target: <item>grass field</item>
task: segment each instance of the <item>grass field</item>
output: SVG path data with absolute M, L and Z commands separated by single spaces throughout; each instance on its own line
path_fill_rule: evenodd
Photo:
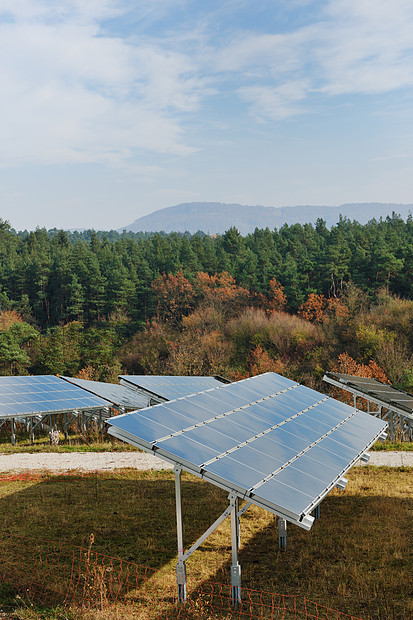
M 309 533 L 290 525 L 287 552 L 279 552 L 275 517 L 268 512 L 252 506 L 241 518 L 241 558 L 243 587 L 286 594 L 300 594 L 325 605 L 370 620 L 411 620 L 413 613 L 413 470 L 366 467 L 352 469 L 345 492 L 333 491 L 322 504 L 320 518 Z M 11 481 L 0 477 L 0 520 L 2 533 L 58 541 L 87 547 L 90 535 L 94 534 L 93 550 L 160 570 L 159 574 L 173 581 L 176 561 L 176 532 L 173 472 L 123 472 L 88 476 L 51 476 L 41 479 Z M 185 473 L 182 484 L 185 545 L 187 549 L 227 506 L 226 493 Z M 187 562 L 189 582 L 196 585 L 208 581 L 228 583 L 231 550 L 230 527 L 228 518 Z M 16 618 L 72 618 L 68 612 L 48 610 L 34 612 L 30 605 L 16 599 L 14 589 L 5 585 L 0 592 L 0 609 L 13 609 Z M 72 617 L 108 618 L 108 612 L 95 611 Z M 118 608 L 119 617 L 130 617 Z M 151 617 L 149 608 L 142 618 Z
M 4 431 L 0 436 L 0 453 L 8 454 L 21 453 L 51 452 L 58 453 L 85 452 L 135 451 L 137 449 L 126 443 L 119 441 L 106 435 L 101 439 L 97 433 L 91 433 L 86 436 L 78 435 L 72 435 L 68 441 L 63 441 L 63 434 L 59 446 L 51 446 L 48 437 L 38 437 L 32 445 L 26 432 L 17 437 L 17 443 L 13 447 L 10 442 L 10 438 Z M 413 451 L 413 442 L 396 442 L 386 441 L 384 442 L 378 442 L 370 449 L 380 451 L 386 450 L 391 451 Z

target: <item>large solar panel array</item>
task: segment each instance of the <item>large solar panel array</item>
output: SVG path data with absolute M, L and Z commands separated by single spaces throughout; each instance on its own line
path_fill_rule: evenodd
M 36 416 L 35 415 L 77 410 L 81 411 L 96 408 L 104 408 L 110 405 L 108 401 L 88 393 L 79 387 L 70 384 L 56 376 L 42 375 L 40 376 L 6 376 L 0 377 L 0 418 L 7 419 Z
M 413 421 L 413 395 L 407 393 L 388 384 L 381 383 L 376 379 L 360 377 L 338 373 L 329 372 L 325 374 L 324 380 L 342 388 L 379 404 L 389 409 L 397 409 L 407 417 L 410 417 Z
M 209 481 L 308 529 L 312 523 L 311 512 L 349 469 L 384 432 L 386 423 L 335 400 L 274 373 L 262 375 L 212 389 L 136 412 L 110 419 L 109 433 L 127 442 L 149 451 Z
M 123 385 L 107 383 L 62 376 L 61 378 L 97 396 L 104 398 L 112 403 L 113 405 L 130 409 L 140 409 L 146 407 L 149 399 L 148 396 L 143 395 L 138 392 Z
M 148 375 L 120 375 L 119 377 L 121 384 L 133 386 L 138 389 L 161 400 L 172 400 L 222 385 L 222 381 L 210 376 L 154 376 Z

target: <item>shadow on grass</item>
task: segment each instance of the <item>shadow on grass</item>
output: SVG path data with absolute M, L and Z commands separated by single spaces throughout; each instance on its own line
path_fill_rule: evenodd
M 276 521 L 273 515 L 254 506 L 241 517 L 241 546 L 239 558 L 244 588 L 304 596 L 327 606 L 369 620 L 406 620 L 413 617 L 411 577 L 413 570 L 413 499 L 412 495 L 392 496 L 392 484 L 407 485 L 412 470 L 398 472 L 356 473 L 355 477 L 366 482 L 352 493 L 333 494 L 323 502 L 320 521 L 316 521 L 310 533 L 289 525 L 287 550 L 279 553 Z M 2 533 L 89 547 L 90 534 L 94 534 L 93 550 L 109 556 L 119 557 L 136 564 L 167 570 L 173 586 L 176 555 L 176 530 L 174 484 L 172 472 L 132 472 L 119 475 L 98 475 L 89 477 L 59 476 L 37 482 L 0 483 L 0 520 Z M 199 590 L 206 591 L 210 582 L 230 584 L 231 541 L 228 518 L 188 561 L 188 582 L 194 597 Z M 227 506 L 227 494 L 208 484 L 183 474 L 182 485 L 185 549 L 189 548 Z M 375 486 L 381 479 L 390 492 L 374 493 Z M 139 601 L 139 594 L 129 601 Z
M 132 472 L 120 475 L 54 476 L 39 482 L 9 482 L 0 484 L 0 528 L 2 533 L 29 537 L 87 547 L 91 533 L 95 536 L 92 550 L 158 569 L 175 557 L 177 552 L 174 481 L 172 472 Z M 190 545 L 203 533 L 206 523 L 212 522 L 226 507 L 226 494 L 200 481 L 184 475 L 182 481 L 184 532 L 186 544 Z
M 344 494 L 327 497 L 321 505 L 321 519 L 315 522 L 311 531 L 307 532 L 295 526 L 288 526 L 287 550 L 279 551 L 276 519 L 256 508 L 252 508 L 241 517 L 241 545 L 239 560 L 242 567 L 242 583 L 244 588 L 288 595 L 300 595 L 328 607 L 368 620 L 411 620 L 413 616 L 413 537 L 412 533 L 413 497 L 398 498 L 373 495 L 362 497 L 358 495 L 348 496 Z M 211 581 L 224 584 L 230 581 L 230 559 L 211 577 Z M 242 535 L 250 529 L 248 521 L 253 525 L 262 520 L 262 526 L 250 539 Z M 331 614 L 319 615 L 313 617 L 336 617 Z

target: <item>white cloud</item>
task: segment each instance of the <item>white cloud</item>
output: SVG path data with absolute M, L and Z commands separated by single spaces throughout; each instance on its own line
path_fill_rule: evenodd
M 98 20 L 116 15 L 121 3 L 109 0 L 46 2 L 23 0 L 3 1 L 0 13 L 10 17 L 0 25 L 0 77 L 2 85 L 2 96 L 0 100 L 0 124 L 2 139 L 0 143 L 0 166 L 32 162 L 40 163 L 91 162 L 116 162 L 129 157 L 137 149 L 185 155 L 194 150 L 185 142 L 177 114 L 195 109 L 203 86 L 190 59 L 172 50 L 165 50 L 154 42 L 146 41 L 136 46 L 118 37 L 111 37 L 100 32 Z
M 276 120 L 281 120 L 296 114 L 304 113 L 305 109 L 300 105 L 305 99 L 309 90 L 309 84 L 304 80 L 300 81 L 290 81 L 277 87 L 270 87 L 263 86 L 251 87 L 247 87 L 239 89 L 239 94 L 241 98 L 250 103 L 252 113 L 259 119 L 266 118 Z
M 399 0 L 389 3 L 378 0 L 339 0 L 330 4 L 327 15 L 329 22 L 334 28 L 325 28 L 319 49 L 316 57 L 324 74 L 325 84 L 323 90 L 330 94 L 357 93 L 370 94 L 390 92 L 413 84 L 413 40 L 412 36 L 413 20 L 413 4 L 408 0 Z
M 215 66 L 219 72 L 237 72 L 242 83 L 237 89 L 241 97 L 251 103 L 253 114 L 270 119 L 279 119 L 305 111 L 309 108 L 307 100 L 314 92 L 329 96 L 386 93 L 413 86 L 413 3 L 409 0 L 396 0 L 391 3 L 380 0 L 330 0 L 318 21 L 285 33 L 261 34 L 254 32 L 243 33 L 215 54 Z M 298 104 L 304 102 L 304 109 Z
M 227 0 L 213 12 L 202 9 L 192 0 L 64 0 L 0 0 L 0 77 L 2 88 L 0 103 L 0 166 L 28 163 L 106 162 L 119 166 L 141 150 L 185 156 L 195 149 L 185 130 L 187 118 L 193 119 L 206 99 L 222 94 L 238 98 L 247 105 L 255 119 L 276 121 L 309 111 L 314 93 L 328 102 L 342 95 L 387 93 L 413 85 L 413 3 L 409 0 L 331 0 L 324 5 L 324 11 L 302 26 L 279 32 L 265 31 L 266 24 L 249 31 L 226 25 L 229 13 L 244 10 L 249 6 L 244 0 Z M 111 34 L 110 26 L 112 17 L 118 24 L 130 18 L 137 26 L 133 36 Z M 298 0 L 286 4 L 286 11 L 311 11 L 311 0 Z M 190 8 L 186 21 L 174 21 L 174 10 Z M 159 29 L 148 27 L 164 16 L 170 17 Z

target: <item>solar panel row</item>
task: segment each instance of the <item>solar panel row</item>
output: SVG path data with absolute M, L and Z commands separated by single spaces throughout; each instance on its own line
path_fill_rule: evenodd
M 101 397 L 106 399 L 115 405 L 121 406 L 127 408 L 142 408 L 148 406 L 148 396 L 142 395 L 135 390 L 134 390 L 122 385 L 107 383 L 68 377 L 61 377 L 70 383 Z
M 103 408 L 109 406 L 108 401 L 86 392 L 82 389 L 68 383 L 56 376 L 40 376 L 0 377 L 0 418 L 8 418 L 30 416 L 40 414 L 54 413 L 59 411 L 82 410 L 97 408 Z
M 348 388 L 352 391 L 358 392 L 360 396 L 369 397 L 375 401 L 379 401 L 383 406 L 398 407 L 405 413 L 413 417 L 413 396 L 388 384 L 382 383 L 374 379 L 329 372 L 325 375 L 324 380 L 328 382 L 332 382 L 340 384 L 344 389 Z

